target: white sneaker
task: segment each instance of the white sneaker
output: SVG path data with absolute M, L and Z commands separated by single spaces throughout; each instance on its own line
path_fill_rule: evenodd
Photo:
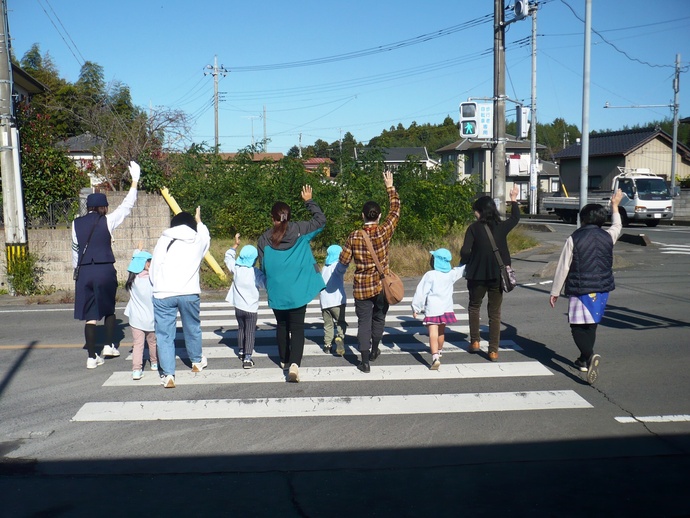
M 142 379 L 143 375 L 142 370 L 136 370 L 132 371 L 132 379 L 134 380 L 138 380 Z
M 102 355 L 105 357 L 118 357 L 121 355 L 118 349 L 113 345 L 105 345 L 102 351 Z
M 162 384 L 164 388 L 175 388 L 175 379 L 174 375 L 167 375 L 165 376 L 161 376 L 161 386 Z
M 104 360 L 98 355 L 96 355 L 96 358 L 92 358 L 88 357 L 87 359 L 87 363 L 86 368 L 89 369 L 94 369 L 98 366 L 104 364 Z
M 150 370 L 154 371 L 158 371 L 158 363 L 151 363 L 150 368 Z
M 300 381 L 299 376 L 299 372 L 298 367 L 296 363 L 292 363 L 289 368 L 287 379 L 288 382 L 292 382 L 296 383 Z
M 206 368 L 208 364 L 207 359 L 206 357 L 202 355 L 201 360 L 200 362 L 196 363 L 192 363 L 192 372 L 200 372 L 205 368 Z

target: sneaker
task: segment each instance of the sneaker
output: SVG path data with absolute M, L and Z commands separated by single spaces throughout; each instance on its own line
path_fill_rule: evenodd
M 142 370 L 136 370 L 132 371 L 132 379 L 134 380 L 138 380 L 142 379 L 143 374 Z
M 471 353 L 475 353 L 480 351 L 480 342 L 478 341 L 472 341 L 469 347 L 469 352 Z
M 89 369 L 94 369 L 98 366 L 104 364 L 104 360 L 98 355 L 97 354 L 95 358 L 88 357 L 87 359 L 87 363 L 86 368 Z
M 440 359 L 436 358 L 438 359 L 433 360 L 433 361 L 430 367 L 430 370 L 438 370 L 441 364 Z
M 244 361 L 245 357 L 245 353 L 244 349 L 239 349 L 238 354 L 239 359 L 242 361 Z
M 158 369 L 158 363 L 151 363 L 150 368 L 150 370 L 155 371 L 159 370 Z
M 288 367 L 286 363 L 282 362 L 280 362 L 280 368 L 283 370 L 287 370 Z
M 331 352 L 331 346 L 329 345 L 324 345 L 323 349 L 324 353 L 330 354 Z
M 120 353 L 114 345 L 105 345 L 102 350 L 102 356 L 105 357 L 116 357 L 120 356 Z
M 344 356 L 345 353 L 344 340 L 342 337 L 337 337 L 335 338 L 336 348 L 336 353 L 341 356 Z
M 243 361 L 243 368 L 245 369 L 249 369 L 253 368 L 255 364 L 253 360 L 250 358 L 245 358 Z
M 489 352 L 488 356 L 490 360 L 490 361 L 495 362 L 498 360 L 498 352 Z
M 192 363 L 192 372 L 200 372 L 205 368 L 206 368 L 208 364 L 207 360 L 205 356 L 202 356 L 200 362 L 196 363 Z
M 162 376 L 161 377 L 161 386 L 162 384 L 164 388 L 175 388 L 175 376 L 173 375 L 164 375 Z
M 600 355 L 595 354 L 590 358 L 587 373 L 587 381 L 590 385 L 594 383 L 598 378 L 598 370 L 601 359 Z
M 586 361 L 579 358 L 574 361 L 574 365 L 579 371 L 583 372 L 587 372 L 588 370 L 587 362 Z
M 295 383 L 300 381 L 299 376 L 299 371 L 298 367 L 296 363 L 292 363 L 289 368 L 287 379 L 288 382 L 295 382 Z
M 438 351 L 439 358 L 442 358 L 443 352 L 440 348 Z

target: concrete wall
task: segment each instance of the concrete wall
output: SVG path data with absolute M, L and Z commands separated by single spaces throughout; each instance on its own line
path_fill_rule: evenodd
M 170 226 L 171 212 L 161 195 L 139 192 L 137 202 L 131 213 L 120 226 L 113 231 L 113 245 L 119 281 L 124 282 L 127 278 L 127 268 L 133 251 L 141 240 L 145 250 L 152 251 L 163 230 Z M 29 251 L 39 257 L 39 266 L 44 269 L 42 284 L 46 287 L 52 286 L 60 290 L 73 290 L 71 254 L 71 229 L 67 228 L 57 229 L 28 229 Z M 110 210 L 116 208 L 125 197 L 126 192 L 107 192 Z M 6 257 L 3 252 L 0 262 L 0 288 L 7 289 L 6 268 Z

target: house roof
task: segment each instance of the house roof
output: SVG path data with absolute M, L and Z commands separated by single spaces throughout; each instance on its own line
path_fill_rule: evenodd
M 488 142 L 478 141 L 471 141 L 467 139 L 461 139 L 436 150 L 436 152 L 441 154 L 456 151 L 465 151 L 486 148 Z M 518 150 L 530 149 L 531 145 L 530 140 L 517 140 L 515 136 L 506 134 L 506 152 Z M 546 149 L 546 146 L 537 143 L 537 149 Z
M 274 161 L 278 161 L 285 157 L 284 156 L 283 153 L 278 152 L 274 153 L 262 152 L 252 153 L 252 160 L 255 162 L 260 162 L 265 160 Z M 219 156 L 224 159 L 233 159 L 240 153 L 219 153 Z
M 420 161 L 429 161 L 431 160 L 425 147 L 396 147 L 394 148 L 380 148 L 385 162 L 405 162 L 410 155 L 416 158 Z M 360 148 L 362 149 L 355 148 L 355 158 L 358 159 L 358 154 L 367 152 L 371 150 L 371 148 Z
M 88 132 L 69 138 L 56 144 L 56 147 L 64 149 L 68 152 L 91 152 L 95 149 L 100 146 L 103 141 L 102 139 Z
M 617 155 L 627 155 L 656 138 L 660 138 L 664 140 L 672 147 L 672 137 L 662 130 L 657 128 L 642 128 L 595 134 L 589 136 L 589 157 Z M 580 159 L 582 153 L 580 142 L 567 147 L 553 157 L 558 160 L 566 159 Z M 681 154 L 686 155 L 690 154 L 690 149 L 678 142 L 678 150 Z
M 17 65 L 12 62 L 12 78 L 14 83 L 22 88 L 32 95 L 46 91 L 47 87 L 33 77 Z
M 326 158 L 315 157 L 307 159 L 303 161 L 306 166 L 310 165 L 314 165 L 317 166 L 323 164 L 333 164 L 333 162 L 330 158 Z

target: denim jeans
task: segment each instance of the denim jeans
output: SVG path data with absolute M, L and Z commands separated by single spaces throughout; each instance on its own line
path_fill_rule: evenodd
M 176 329 L 176 321 L 178 310 L 180 315 L 183 329 L 185 347 L 191 362 L 196 363 L 200 362 L 202 357 L 202 343 L 200 321 L 200 298 L 199 294 L 167 297 L 162 299 L 154 298 L 154 315 L 159 364 L 159 368 L 163 375 L 174 375 L 176 363 L 175 343 Z

